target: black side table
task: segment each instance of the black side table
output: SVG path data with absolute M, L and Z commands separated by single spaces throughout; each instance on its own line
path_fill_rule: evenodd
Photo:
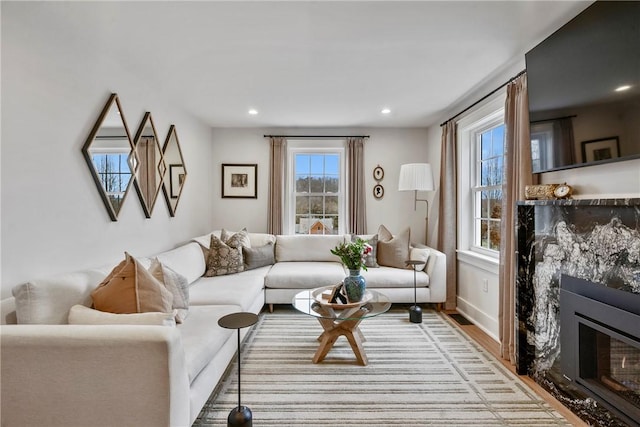
M 252 427 L 252 413 L 249 407 L 245 406 L 241 406 L 241 392 L 240 388 L 241 380 L 241 371 L 240 367 L 241 359 L 241 350 L 240 329 L 254 325 L 258 320 L 257 314 L 246 312 L 239 312 L 226 315 L 219 319 L 218 325 L 224 328 L 237 330 L 237 338 L 238 342 L 237 353 L 238 377 L 238 406 L 231 411 L 228 417 L 228 427 Z
M 409 310 L 410 318 L 410 322 L 415 323 L 422 323 L 422 309 L 417 304 L 416 276 L 416 271 L 415 269 L 417 265 L 426 263 L 424 261 L 412 260 L 405 261 L 406 265 L 411 266 L 413 270 L 414 276 L 414 304 Z

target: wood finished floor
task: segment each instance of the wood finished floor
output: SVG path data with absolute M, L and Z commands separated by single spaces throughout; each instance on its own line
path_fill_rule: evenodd
M 454 321 L 456 326 L 466 333 L 467 335 L 502 362 L 505 367 L 515 374 L 515 367 L 500 357 L 500 344 L 490 337 L 478 327 L 474 325 L 461 325 Z M 573 425 L 577 427 L 587 427 L 588 425 L 572 412 L 554 398 L 531 378 L 527 376 L 517 375 L 524 382 L 549 404 L 560 413 Z M 442 312 L 449 314 L 458 313 L 455 311 L 450 311 L 446 310 Z

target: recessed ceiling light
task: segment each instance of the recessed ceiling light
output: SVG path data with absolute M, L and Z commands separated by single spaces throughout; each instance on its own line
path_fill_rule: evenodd
M 381 110 L 381 113 L 384 114 L 390 114 L 391 110 L 389 108 L 385 108 Z
M 258 113 L 258 111 L 257 110 L 252 108 L 248 110 L 248 114 L 253 115 L 257 115 Z
M 631 86 L 629 85 L 624 85 L 615 89 L 616 92 L 619 92 L 627 90 L 631 88 Z

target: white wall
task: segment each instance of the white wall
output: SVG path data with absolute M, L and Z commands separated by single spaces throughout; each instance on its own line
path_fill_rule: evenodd
M 2 268 L 1 297 L 7 297 L 14 285 L 32 278 L 117 262 L 126 250 L 135 255 L 146 255 L 167 249 L 193 236 L 206 232 L 211 226 L 212 200 L 210 196 L 212 177 L 210 128 L 171 106 L 171 102 L 145 81 L 144 76 L 130 74 L 125 66 L 109 60 L 108 36 L 103 41 L 104 45 L 88 45 L 79 33 L 73 41 L 54 29 L 44 13 L 34 15 L 24 3 L 2 3 L 2 36 L 1 221 Z M 159 135 L 163 141 L 171 123 L 176 126 L 188 173 L 185 189 L 175 218 L 170 218 L 161 194 L 150 220 L 145 218 L 133 186 L 116 223 L 110 220 L 80 150 L 111 92 L 118 93 L 130 131 L 133 135 L 146 110 L 151 112 Z
M 472 260 L 463 253 L 458 259 L 457 309 L 496 340 L 498 339 L 498 266 L 483 259 Z M 574 187 L 575 198 L 609 198 L 640 197 L 640 159 L 546 173 L 540 175 L 541 183 L 568 183 Z M 439 122 L 443 122 L 464 109 L 488 93 L 525 68 L 524 57 L 509 65 L 472 91 L 441 116 Z M 428 147 L 438 147 L 438 152 L 433 156 L 440 156 L 441 127 L 436 125 L 427 130 Z M 438 213 L 436 209 L 431 216 L 435 224 Z M 458 119 L 466 116 L 462 114 Z
M 401 192 L 397 190 L 400 165 L 405 163 L 428 162 L 432 164 L 436 186 L 439 180 L 439 144 L 435 147 L 427 143 L 427 129 L 391 129 L 387 128 L 353 129 L 311 129 L 307 128 L 283 129 L 243 129 L 215 128 L 213 132 L 213 154 L 211 166 L 214 170 L 214 183 L 211 192 L 214 198 L 213 224 L 215 228 L 226 228 L 234 230 L 244 227 L 256 232 L 267 231 L 267 208 L 269 165 L 269 141 L 262 135 L 269 134 L 306 135 L 370 135 L 365 144 L 365 177 L 367 192 L 367 228 L 369 233 L 375 233 L 380 224 L 384 224 L 394 233 L 407 226 L 411 227 L 413 242 L 424 242 L 426 206 L 424 202 L 419 203 L 416 211 L 413 210 L 413 192 Z M 221 199 L 221 167 L 222 163 L 258 163 L 258 199 Z M 373 169 L 380 164 L 386 172 L 381 183 L 385 189 L 384 199 L 376 200 L 373 196 L 373 187 L 376 182 L 372 177 Z M 418 193 L 420 198 L 434 199 L 435 192 Z M 434 214 L 435 204 L 429 203 L 430 215 Z M 434 230 L 430 232 L 429 241 L 434 237 Z M 434 223 L 430 220 L 430 228 L 433 230 Z
M 588 199 L 593 198 L 615 198 L 640 197 L 640 158 L 612 163 L 569 169 L 541 174 L 541 183 L 566 183 L 572 186 L 574 190 L 574 198 Z

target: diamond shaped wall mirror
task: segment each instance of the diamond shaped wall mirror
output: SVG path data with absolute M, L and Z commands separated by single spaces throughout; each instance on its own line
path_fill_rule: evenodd
M 175 126 L 171 124 L 163 149 L 163 156 L 167 167 L 167 171 L 164 176 L 162 187 L 166 202 L 171 216 L 174 218 L 178 203 L 182 194 L 186 180 L 187 174 Z
M 134 139 L 134 154 L 133 158 L 134 184 L 146 217 L 150 218 L 158 196 L 162 183 L 166 168 L 162 152 L 153 121 L 150 113 L 146 112 Z
M 86 141 L 82 149 L 83 153 L 101 197 L 112 221 L 117 221 L 118 215 L 126 197 L 132 181 L 132 141 L 117 94 L 111 94 Z

